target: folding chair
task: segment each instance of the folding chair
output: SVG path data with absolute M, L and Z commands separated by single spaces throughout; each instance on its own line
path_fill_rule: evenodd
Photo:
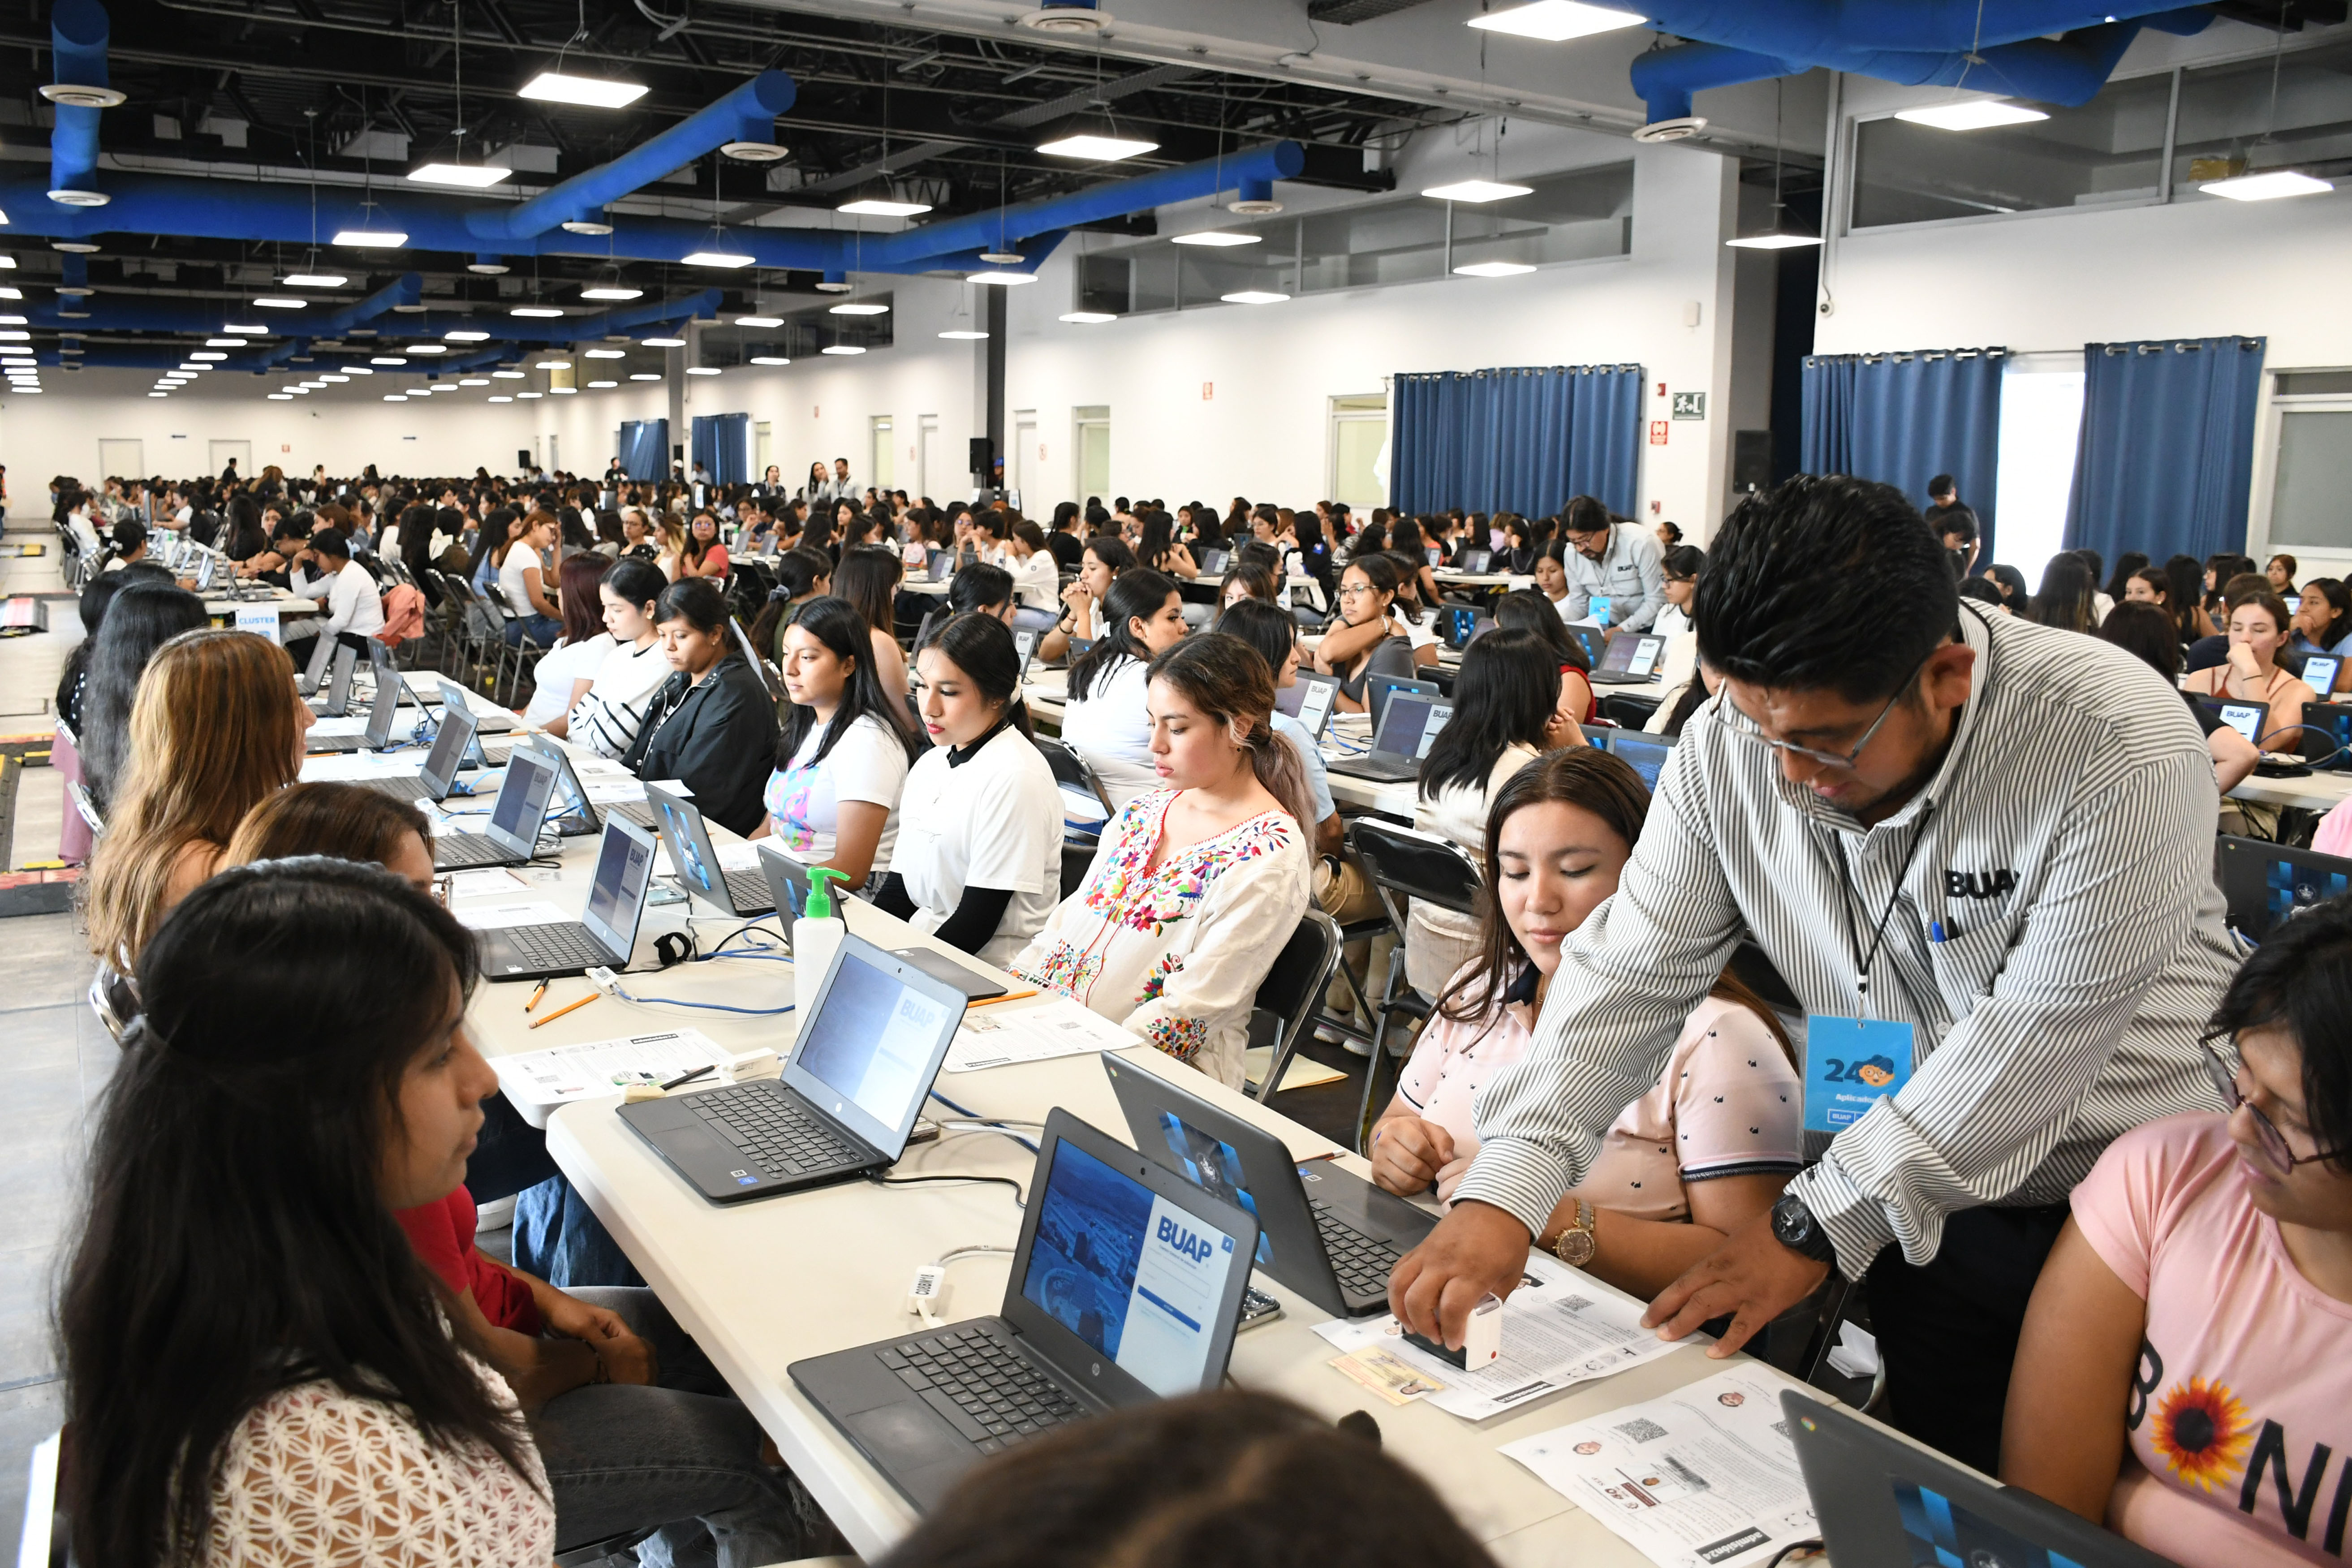
M 1356 1148 L 1363 1152 L 1391 1021 L 1399 1015 L 1425 1021 L 1433 1009 L 1408 988 L 1402 997 L 1397 994 L 1405 965 L 1409 900 L 1421 900 L 1465 917 L 1475 916 L 1482 873 L 1465 851 L 1452 843 L 1415 830 L 1362 816 L 1349 826 L 1347 838 L 1374 886 L 1398 938 L 1375 1009 L 1378 1019 L 1359 1113 Z
M 1064 794 L 1088 796 L 1099 804 L 1105 816 L 1090 831 L 1084 824 L 1071 821 L 1066 812 L 1062 862 L 1062 896 L 1066 898 L 1077 891 L 1083 883 L 1099 843 L 1100 835 L 1116 814 L 1102 785 L 1088 764 L 1064 742 L 1038 736 L 1033 742 L 1047 762 L 1057 786 Z
M 76 810 L 89 827 L 94 842 L 103 839 L 107 827 L 87 787 L 78 779 L 67 783 L 68 792 Z
M 501 584 L 488 584 L 488 598 L 499 618 L 499 649 L 490 695 L 497 700 L 501 681 L 507 681 L 505 702 L 512 707 L 524 674 L 535 666 L 539 656 L 545 651 L 526 628 L 527 619 L 522 609 L 515 605 Z M 512 656 L 512 680 L 507 677 L 509 654 Z
M 1326 989 L 1339 966 L 1343 940 L 1339 925 L 1321 910 L 1309 907 L 1254 996 L 1253 1011 L 1271 1015 L 1277 1023 L 1271 1068 L 1254 1090 L 1262 1102 L 1278 1090 L 1286 1068 L 1315 1022 Z

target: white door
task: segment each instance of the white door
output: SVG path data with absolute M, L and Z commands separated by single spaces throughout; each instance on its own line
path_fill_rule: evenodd
M 1087 497 L 1108 498 L 1110 494 L 1110 410 L 1107 405 L 1077 407 L 1074 412 L 1076 482 L 1073 498 L 1083 503 Z
M 944 493 L 938 465 L 941 456 L 939 416 L 935 415 L 919 416 L 919 479 L 922 495 L 937 500 Z
M 892 419 L 888 416 L 873 416 L 870 421 L 870 438 L 869 483 L 878 490 L 886 493 L 896 487 L 896 447 Z
M 766 468 L 773 463 L 772 451 L 772 424 L 767 421 L 758 421 L 753 424 L 753 453 L 752 472 L 759 482 L 764 482 Z M 784 476 L 780 475 L 780 482 Z
M 251 441 L 214 439 L 209 442 L 209 472 L 215 476 L 221 473 L 232 458 L 236 461 L 238 475 L 241 479 L 249 479 L 256 477 L 252 463 Z
M 101 438 L 99 443 L 100 478 L 142 478 L 147 473 L 143 464 L 143 444 L 140 438 L 114 439 Z
M 1360 510 L 1387 504 L 1386 488 L 1376 475 L 1376 461 L 1388 435 L 1385 393 L 1336 396 L 1330 400 L 1329 495 Z
M 1018 499 L 1017 504 L 1024 513 L 1034 510 L 1037 505 L 1033 496 L 1042 480 L 1034 410 L 1016 412 L 1010 468 L 1010 485 Z
M 544 466 L 551 475 L 560 469 L 562 466 L 559 454 L 559 436 L 551 432 L 546 438 L 546 449 L 547 455 Z

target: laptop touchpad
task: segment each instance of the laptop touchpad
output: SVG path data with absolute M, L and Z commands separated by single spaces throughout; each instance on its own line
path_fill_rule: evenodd
M 868 1453 L 889 1456 L 894 1468 L 903 1472 L 952 1459 L 971 1460 L 973 1451 L 970 1444 L 926 1405 L 910 1399 L 844 1417 L 842 1422 Z

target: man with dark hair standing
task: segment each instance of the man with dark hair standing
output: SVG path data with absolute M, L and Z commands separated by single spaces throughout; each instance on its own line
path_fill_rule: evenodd
M 1743 502 L 1718 536 L 1695 600 L 1700 658 L 1724 684 L 1688 721 L 1618 891 L 1567 939 L 1528 1056 L 1488 1083 L 1476 1106 L 1480 1148 L 1444 1222 L 1395 1269 L 1390 1300 L 1408 1326 L 1458 1345 L 1472 1305 L 1517 1285 L 1531 1239 L 1573 1261 L 1596 1247 L 1590 1206 L 1561 1199 L 1588 1173 L 1612 1120 L 1654 1084 L 1684 1019 L 1749 932 L 1807 1011 L 1808 1128 L 1835 1132 L 1769 1215 L 1731 1233 L 1655 1300 L 1646 1320 L 1675 1339 L 1722 1315 L 1733 1320 L 1713 1354 L 1727 1354 L 1839 1270 L 1866 1285 L 1897 1426 L 1984 1471 L 1996 1469 L 2007 1377 L 2028 1297 L 2075 1186 L 2114 1137 L 2164 1115 L 2223 1109 L 2204 1065 L 2200 1033 L 2236 963 L 2209 867 L 2218 801 L 2199 727 L 2161 678 L 2118 648 L 1962 605 L 1937 537 L 1893 487 L 1847 478 L 1801 478 Z M 1874 1101 L 1820 1081 L 1832 1058 L 1858 1068 Z
M 1648 630 L 1665 604 L 1661 549 L 1655 535 L 1635 524 L 1615 522 L 1603 504 L 1589 495 L 1571 498 L 1560 513 L 1563 533 L 1571 547 L 1563 562 L 1569 594 L 1560 607 L 1564 620 L 1581 621 L 1599 608 L 1591 601 L 1602 597 L 1609 602 L 1602 624 L 1633 632 Z
M 1923 516 L 1941 539 L 1945 549 L 1959 559 L 1955 576 L 1965 576 L 1976 564 L 1979 543 L 1979 521 L 1972 510 L 1958 500 L 1955 478 L 1948 474 L 1937 474 L 1928 482 L 1929 505 Z

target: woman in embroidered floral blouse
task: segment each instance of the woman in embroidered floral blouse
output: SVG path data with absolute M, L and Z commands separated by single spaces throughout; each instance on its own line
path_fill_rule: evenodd
M 1062 902 L 1009 969 L 1111 1018 L 1174 1058 L 1239 1088 L 1252 998 L 1309 902 L 1308 798 L 1302 766 L 1290 742 L 1272 731 L 1273 678 L 1261 654 L 1239 639 L 1214 632 L 1188 638 L 1154 659 L 1149 673 L 1150 747 L 1163 787 L 1138 796 L 1109 824 L 1082 889 Z

